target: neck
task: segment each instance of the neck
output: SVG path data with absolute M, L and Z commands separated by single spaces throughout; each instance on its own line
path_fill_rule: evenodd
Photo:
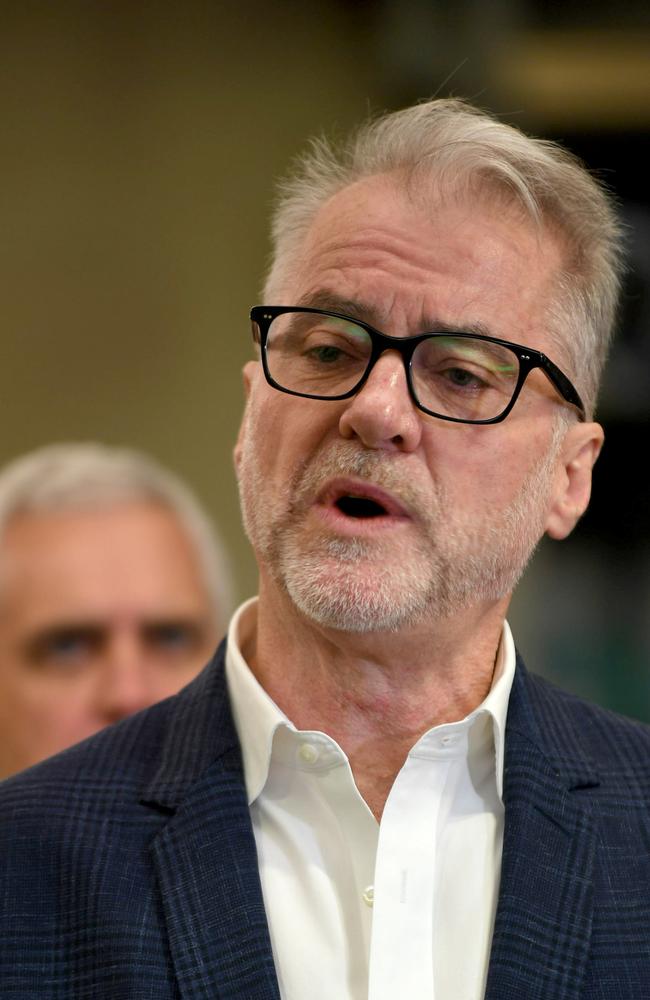
M 336 740 L 347 755 L 359 790 L 377 818 L 381 815 L 386 797 L 413 744 L 432 726 L 461 720 L 482 702 L 490 689 L 508 598 L 487 606 L 471 608 L 450 619 L 424 621 L 400 633 L 346 633 L 318 626 L 299 613 L 288 597 L 271 583 L 261 580 L 256 633 L 243 652 L 258 681 L 298 729 L 323 731 Z

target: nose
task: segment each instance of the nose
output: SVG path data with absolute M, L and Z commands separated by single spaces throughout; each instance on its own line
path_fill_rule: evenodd
M 362 389 L 349 400 L 339 422 L 339 433 L 346 439 L 358 439 L 368 448 L 412 452 L 419 446 L 422 433 L 422 423 L 418 411 L 409 394 L 403 360 L 397 352 L 387 351 L 379 357 Z
M 96 695 L 96 712 L 104 725 L 115 722 L 146 707 L 156 700 L 155 692 L 151 688 L 149 667 L 134 641 L 115 643 L 108 651 L 97 680 Z

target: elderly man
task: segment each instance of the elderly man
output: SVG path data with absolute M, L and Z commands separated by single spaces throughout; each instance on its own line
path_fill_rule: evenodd
M 0 778 L 9 775 L 97 732 L 102 727 L 176 692 L 198 673 L 217 644 L 230 604 L 226 556 L 212 524 L 186 486 L 150 458 L 133 451 L 94 444 L 56 444 L 13 460 L 0 474 Z
M 504 618 L 513 587 L 541 534 L 564 538 L 584 511 L 603 432 L 591 417 L 616 301 L 619 230 L 605 194 L 571 157 L 456 101 L 432 101 L 364 126 L 339 156 L 317 144 L 285 191 L 275 219 L 275 255 L 263 305 L 251 312 L 258 357 L 245 367 L 246 409 L 235 455 L 245 524 L 260 567 L 259 600 L 240 608 L 213 663 L 179 695 L 5 785 L 0 804 L 3 879 L 0 982 L 9 997 L 178 998 L 435 1000 L 640 1000 L 650 993 L 650 732 L 568 696 L 526 673 Z

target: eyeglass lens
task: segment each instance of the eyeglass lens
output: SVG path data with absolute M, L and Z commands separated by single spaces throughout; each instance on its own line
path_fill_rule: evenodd
M 519 374 L 519 360 L 508 348 L 479 339 L 438 334 L 420 342 L 413 352 L 410 369 L 411 384 L 418 402 L 427 409 L 442 415 L 462 420 L 489 420 L 501 414 L 509 404 L 515 390 Z M 269 373 L 277 384 L 291 391 L 324 398 L 340 396 L 352 390 L 364 376 L 372 351 L 371 335 L 353 321 L 319 314 L 295 312 L 277 316 L 270 325 L 266 345 L 266 356 Z

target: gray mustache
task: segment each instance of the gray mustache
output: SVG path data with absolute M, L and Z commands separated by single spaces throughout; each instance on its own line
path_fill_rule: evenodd
M 331 478 L 348 475 L 357 477 L 388 491 L 406 506 L 420 512 L 431 508 L 432 501 L 440 500 L 439 489 L 434 481 L 426 492 L 426 497 L 414 481 L 414 471 L 402 456 L 393 456 L 365 450 L 352 449 L 346 444 L 338 444 L 331 447 L 325 452 L 312 458 L 298 473 L 293 490 L 294 503 L 308 502 Z

